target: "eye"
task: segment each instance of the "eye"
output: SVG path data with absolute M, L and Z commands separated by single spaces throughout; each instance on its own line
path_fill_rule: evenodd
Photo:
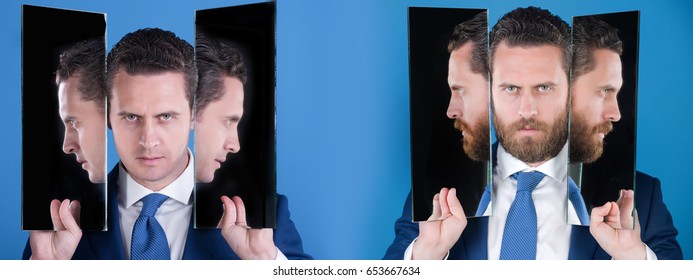
M 508 93 L 513 93 L 517 92 L 517 89 L 519 89 L 515 86 L 508 86 L 503 89 L 503 90 Z
M 609 94 L 614 92 L 615 91 L 611 88 L 605 88 L 600 90 L 600 94 L 603 96 L 609 95 Z
M 161 116 L 160 114 L 160 119 L 166 121 L 173 119 L 173 115 L 171 114 L 162 114 Z
M 452 90 L 454 91 L 453 92 L 459 95 L 463 95 L 465 92 L 464 88 L 456 88 Z
M 541 85 L 537 87 L 537 90 L 540 92 L 549 92 L 551 89 L 551 87 L 547 85 Z
M 70 120 L 66 122 L 68 123 L 68 125 L 75 129 L 77 129 L 79 123 L 75 120 Z
M 139 117 L 136 115 L 130 114 L 128 114 L 124 116 L 125 120 L 130 121 L 134 121 L 138 120 Z

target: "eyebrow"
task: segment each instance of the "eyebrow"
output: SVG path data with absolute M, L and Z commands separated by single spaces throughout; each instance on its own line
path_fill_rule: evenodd
M 165 111 L 167 112 L 163 112 L 156 115 L 156 117 L 159 117 L 163 115 L 171 115 L 176 116 L 180 115 L 180 113 L 175 111 Z
M 226 116 L 224 119 L 236 122 L 240 121 L 241 117 L 242 118 L 240 115 L 236 114 L 233 114 L 235 115 Z
M 521 88 L 521 87 L 514 84 L 508 83 L 502 83 L 497 86 L 498 87 L 502 88 L 506 87 L 511 86 L 519 88 Z
M 142 116 L 137 114 L 136 114 L 125 111 L 121 111 L 120 113 L 119 111 L 117 115 L 119 116 L 134 115 L 140 117 Z
M 543 86 L 547 86 L 556 87 L 557 85 L 557 84 L 551 81 L 547 81 L 545 82 L 539 83 L 533 87 Z
M 451 85 L 450 87 L 450 91 L 456 91 L 462 89 L 464 89 L 464 87 L 459 85 Z

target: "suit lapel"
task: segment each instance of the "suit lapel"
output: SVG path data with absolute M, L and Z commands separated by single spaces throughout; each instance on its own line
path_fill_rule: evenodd
M 90 232 L 84 235 L 83 238 L 87 238 L 93 249 L 98 259 L 107 260 L 121 260 L 125 258 L 123 250 L 124 250 L 119 221 L 118 206 L 118 187 L 119 167 L 117 164 L 113 171 L 109 175 L 108 179 L 107 220 L 108 228 L 106 231 L 94 232 Z
M 573 225 L 572 227 L 570 248 L 569 253 L 568 259 L 573 260 L 587 260 L 594 259 L 595 252 L 597 248 L 597 243 L 592 236 L 589 231 L 589 227 L 585 226 Z
M 468 223 L 462 235 L 467 254 L 467 258 L 471 260 L 487 260 L 488 256 L 487 252 L 488 248 L 487 244 L 488 240 L 488 217 L 478 217 L 474 218 L 468 219 Z
M 207 260 L 214 259 L 215 253 L 220 246 L 228 246 L 221 236 L 219 229 L 194 229 L 194 217 L 191 217 L 182 259 L 187 260 Z M 218 244 L 223 240 L 224 244 Z

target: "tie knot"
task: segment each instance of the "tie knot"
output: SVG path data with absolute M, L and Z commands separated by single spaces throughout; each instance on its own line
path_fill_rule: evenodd
M 543 178 L 546 175 L 538 171 L 534 171 L 530 172 L 517 172 L 511 176 L 517 180 L 517 192 L 526 191 L 532 192 Z
M 168 196 L 161 194 L 157 193 L 153 193 L 148 195 L 141 199 L 143 203 L 143 207 L 140 216 L 153 216 L 161 205 L 168 199 Z

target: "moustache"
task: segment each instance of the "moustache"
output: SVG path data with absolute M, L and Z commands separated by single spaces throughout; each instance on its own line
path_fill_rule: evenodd
M 541 131 L 548 131 L 549 125 L 545 123 L 538 121 L 534 119 L 522 119 L 520 120 L 515 122 L 511 124 L 509 128 L 514 132 L 523 129 L 529 129 Z
M 613 126 L 611 122 L 610 121 L 606 121 L 606 122 L 600 124 L 594 127 L 593 130 L 594 134 L 599 133 L 603 133 L 605 136 L 613 130 Z
M 465 123 L 459 120 L 455 120 L 454 123 L 454 128 L 461 132 L 465 131 L 469 131 L 469 126 Z

